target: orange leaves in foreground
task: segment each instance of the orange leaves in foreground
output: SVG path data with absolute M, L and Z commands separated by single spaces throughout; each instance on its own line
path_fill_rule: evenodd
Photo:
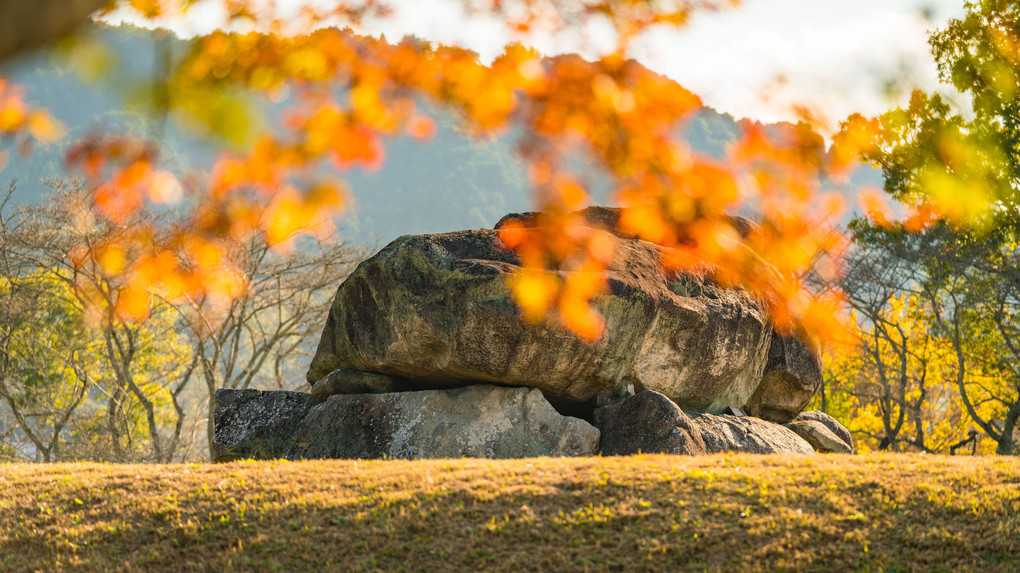
M 308 231 L 321 232 L 332 229 L 330 214 L 339 212 L 343 208 L 345 192 L 337 184 L 321 183 L 305 194 L 290 186 L 282 187 L 269 201 L 261 218 L 268 245 L 288 248 L 290 240 L 300 233 Z
M 96 136 L 90 136 L 71 147 L 67 154 L 66 162 L 96 183 L 94 193 L 95 207 L 101 215 L 116 223 L 123 223 L 143 209 L 147 201 L 160 205 L 175 203 L 183 198 L 183 187 L 172 173 L 154 168 L 158 152 L 152 145 L 137 139 L 125 137 L 100 138 Z
M 606 231 L 594 228 L 576 212 L 542 212 L 528 226 L 516 221 L 509 221 L 499 229 L 499 240 L 505 248 L 516 250 L 521 259 L 523 269 L 510 280 L 510 287 L 527 321 L 534 323 L 553 318 L 585 341 L 594 342 L 602 336 L 605 326 L 603 318 L 591 307 L 590 302 L 607 288 L 604 273 L 614 254 L 613 242 Z
M 858 114 L 854 114 L 841 124 L 841 130 L 834 136 L 830 154 L 830 165 L 834 171 L 843 171 L 856 164 L 859 158 L 877 149 L 877 141 L 883 130 L 881 122 L 873 118 L 866 118 Z
M 817 328 L 816 336 L 827 337 L 835 321 L 831 299 L 810 293 L 803 281 L 810 271 L 833 272 L 842 242 L 826 224 L 839 205 L 823 199 L 817 188 L 818 173 L 825 168 L 823 140 L 802 124 L 778 142 L 750 124 L 742 141 L 720 162 L 697 157 L 676 135 L 700 104 L 697 96 L 617 52 L 589 62 L 575 55 L 547 58 L 514 44 L 487 66 L 471 52 L 407 38 L 396 44 L 331 28 L 294 36 L 216 33 L 198 40 L 177 69 L 170 85 L 199 85 L 212 89 L 230 82 L 276 97 L 284 88 L 292 94 L 285 129 L 263 135 L 249 151 L 222 156 L 207 181 L 196 178 L 181 185 L 181 202 L 194 212 L 188 226 L 148 244 L 125 246 L 125 272 L 132 273 L 131 287 L 194 297 L 204 288 L 228 294 L 231 289 L 208 281 L 198 270 L 196 245 L 220 248 L 241 237 L 260 232 L 272 244 L 281 244 L 313 224 L 325 224 L 343 205 L 342 181 L 322 178 L 321 169 L 376 169 L 385 157 L 385 138 L 408 134 L 424 139 L 433 135 L 434 125 L 419 109 L 423 103 L 450 110 L 472 134 L 515 129 L 542 214 L 540 224 L 527 231 L 512 223 L 501 229 L 500 240 L 519 254 L 524 268 L 511 284 L 526 317 L 533 320 L 550 315 L 590 342 L 601 336 L 605 325 L 589 303 L 606 289 L 601 274 L 614 255 L 611 241 L 570 214 L 590 201 L 587 190 L 594 172 L 613 181 L 616 201 L 625 207 L 620 224 L 625 233 L 669 247 L 667 266 L 713 273 L 720 283 L 747 288 L 766 302 L 781 329 Z M 127 220 L 174 193 L 152 157 L 96 147 L 97 153 L 82 153 L 78 162 L 97 179 L 96 204 L 101 214 L 114 222 Z M 638 25 L 687 17 L 684 3 L 670 16 L 648 3 L 600 2 L 583 5 L 621 25 L 626 18 Z M 761 226 L 741 223 L 727 215 L 747 206 L 762 214 Z M 141 307 L 126 295 L 128 316 Z M 164 252 L 180 257 L 172 267 Z M 102 162 L 115 157 L 115 170 Z
M 369 170 L 376 170 L 383 164 L 384 152 L 379 136 L 369 128 L 358 124 L 335 106 L 327 105 L 316 110 L 314 114 L 299 123 L 297 129 L 305 131 L 306 137 L 303 151 L 310 157 L 328 155 L 339 169 L 346 169 L 359 163 Z
M 75 273 L 74 287 L 88 304 L 90 319 L 94 322 L 107 324 L 122 320 L 141 321 L 148 317 L 156 298 L 172 301 L 207 299 L 215 306 L 224 305 L 243 293 L 245 278 L 232 266 L 233 254 L 223 242 L 205 241 L 197 237 L 182 234 L 160 237 L 155 236 L 151 225 L 143 221 L 133 221 L 121 227 L 116 236 L 95 244 L 80 244 L 72 250 L 70 257 Z
M 33 140 L 44 143 L 52 142 L 59 138 L 63 130 L 62 126 L 43 110 L 34 109 L 25 104 L 21 96 L 20 90 L 9 84 L 5 78 L 0 77 L 0 138 L 13 138 L 23 150 L 27 149 Z M 7 159 L 5 151 L 0 151 L 0 172 L 6 165 Z
M 193 185 L 195 180 L 182 183 L 170 173 L 152 167 L 158 164 L 157 150 L 143 142 L 122 137 L 105 138 L 91 137 L 70 148 L 66 160 L 90 179 L 90 199 L 75 209 L 92 215 L 83 219 L 85 241 L 74 248 L 69 256 L 76 274 L 75 287 L 91 307 L 94 321 L 145 320 L 156 297 L 172 301 L 204 299 L 221 308 L 243 293 L 246 281 L 235 260 L 241 246 L 254 238 L 285 250 L 296 235 L 304 232 L 327 233 L 332 231 L 332 215 L 344 207 L 345 192 L 338 184 L 320 183 L 302 192 L 285 181 L 286 168 L 300 163 L 298 159 L 269 140 L 255 147 L 247 161 L 228 156 L 218 162 L 206 187 Z M 187 214 L 168 224 L 153 208 L 164 209 L 183 206 Z

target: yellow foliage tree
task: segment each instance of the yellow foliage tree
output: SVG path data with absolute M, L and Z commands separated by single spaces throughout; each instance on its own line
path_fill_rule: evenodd
M 900 293 L 888 299 L 885 307 L 874 312 L 864 309 L 854 311 L 854 318 L 861 327 L 857 345 L 838 348 L 827 354 L 824 361 L 825 389 L 815 400 L 815 406 L 826 410 L 844 423 L 857 439 L 858 449 L 863 452 L 876 450 L 915 451 L 946 453 L 951 446 L 967 435 L 973 423 L 962 404 L 955 385 L 955 358 L 950 341 L 934 334 L 936 327 L 926 302 L 916 294 Z M 994 444 L 986 440 L 982 452 L 994 451 Z
M 955 236 L 944 225 L 921 234 L 856 225 L 854 250 L 846 257 L 846 269 L 840 280 L 859 330 L 855 344 L 834 350 L 825 358 L 825 385 L 814 404 L 843 420 L 859 439 L 863 450 L 880 449 L 952 452 L 966 445 L 985 454 L 1011 447 L 1011 408 L 1015 407 L 1015 377 L 1010 368 L 1009 347 L 1012 329 L 1011 287 L 987 288 L 997 279 L 972 270 L 960 276 L 964 252 L 986 252 L 983 244 L 962 245 L 950 256 L 948 243 L 935 237 L 937 229 Z M 993 439 L 980 439 L 979 433 Z

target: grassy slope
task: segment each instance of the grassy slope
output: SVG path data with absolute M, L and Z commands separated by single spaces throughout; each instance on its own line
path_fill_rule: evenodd
M 215 570 L 253 569 L 422 570 L 662 570 L 682 566 L 700 570 L 815 570 L 1020 571 L 1020 459 L 891 455 L 797 457 L 725 455 L 694 458 L 647 455 L 624 458 L 485 460 L 274 462 L 166 466 L 82 464 L 40 465 L 0 465 L 0 570 L 88 569 Z

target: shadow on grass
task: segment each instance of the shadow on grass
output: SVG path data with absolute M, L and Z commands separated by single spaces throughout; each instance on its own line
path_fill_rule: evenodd
M 211 466 L 82 466 L 71 472 L 26 471 L 27 480 L 14 482 L 15 497 L 0 506 L 0 568 L 35 569 L 64 568 L 210 570 L 225 569 L 440 571 L 471 570 L 734 570 L 901 571 L 1016 570 L 1020 544 L 1020 463 L 991 459 L 967 464 L 912 457 L 829 457 L 818 462 L 742 456 L 701 459 L 641 456 L 579 460 L 452 460 L 364 462 L 244 463 Z

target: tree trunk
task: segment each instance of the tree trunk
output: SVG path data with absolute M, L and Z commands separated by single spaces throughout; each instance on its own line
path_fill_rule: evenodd
M 213 462 L 213 447 L 215 428 L 215 415 L 216 403 L 215 399 L 216 385 L 214 379 L 207 379 L 208 398 L 207 409 L 207 435 L 209 456 L 209 460 Z
M 213 366 L 207 358 L 203 355 L 201 359 L 202 372 L 207 388 L 207 419 L 206 423 L 207 443 L 207 448 L 210 462 L 213 460 L 213 443 L 215 427 L 214 422 L 215 406 L 216 378 Z M 198 352 L 203 352 L 205 348 L 200 346 Z
M 109 434 L 114 461 L 123 462 L 125 457 L 120 439 L 120 433 L 117 426 L 119 416 L 120 406 L 124 392 L 122 388 L 118 385 L 108 399 L 106 415 L 106 429 Z
M 1013 437 L 1020 411 L 1020 398 L 1009 411 L 1005 420 L 1001 434 L 998 439 L 996 453 L 999 455 L 1014 455 L 1018 454 L 1016 441 Z

